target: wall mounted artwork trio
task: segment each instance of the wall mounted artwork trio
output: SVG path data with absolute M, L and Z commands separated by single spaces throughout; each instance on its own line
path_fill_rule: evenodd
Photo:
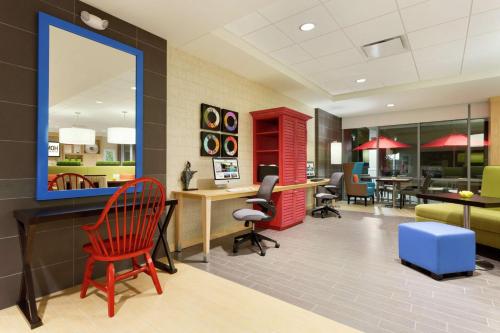
M 200 135 L 200 156 L 219 157 L 238 157 L 238 112 L 233 111 L 206 104 L 201 104 L 201 122 L 200 126 L 201 130 Z

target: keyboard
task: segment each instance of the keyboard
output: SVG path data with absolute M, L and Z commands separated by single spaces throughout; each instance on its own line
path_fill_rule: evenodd
M 325 180 L 322 178 L 310 178 L 312 179 L 308 179 L 312 182 L 317 182 Z
M 239 192 L 252 191 L 256 191 L 256 189 L 252 187 L 242 187 L 240 188 L 230 188 L 225 190 L 228 192 Z

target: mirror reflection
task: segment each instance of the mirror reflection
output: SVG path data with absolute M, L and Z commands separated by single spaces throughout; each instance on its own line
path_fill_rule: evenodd
M 52 191 L 115 187 L 135 178 L 136 112 L 135 84 L 136 80 L 136 58 L 130 54 L 55 27 L 50 26 L 49 77 L 48 190 Z

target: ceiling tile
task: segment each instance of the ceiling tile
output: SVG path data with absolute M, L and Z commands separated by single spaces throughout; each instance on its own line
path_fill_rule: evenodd
M 468 18 L 462 18 L 457 20 L 416 31 L 407 34 L 410 44 L 413 50 L 414 50 L 440 44 L 460 39 L 465 39 L 467 32 Z
M 318 59 L 313 59 L 311 60 L 310 60 L 294 64 L 290 67 L 297 72 L 303 75 L 306 75 L 315 73 L 323 71 L 325 69 L 325 65 L 317 60 Z
M 495 10 L 488 11 L 478 14 L 474 15 L 470 18 L 469 33 L 470 36 L 475 36 L 486 33 L 492 32 L 500 29 L 500 8 Z
M 465 41 L 464 39 L 448 43 L 434 46 L 414 51 L 414 57 L 419 73 L 421 79 L 426 80 L 446 77 L 455 76 L 460 74 L 460 70 Z
M 500 8 L 500 0 L 474 0 L 473 3 L 472 10 L 472 14 L 475 14 L 489 10 Z
M 407 8 L 401 9 L 402 18 L 407 32 L 413 31 L 460 18 L 468 16 L 470 11 L 471 0 L 431 0 Z
M 304 51 L 300 46 L 296 45 L 291 45 L 293 46 L 286 47 L 277 51 L 270 53 L 271 56 L 275 58 L 281 62 L 289 65 L 305 61 L 311 59 L 311 56 Z
M 280 30 L 286 34 L 293 40 L 297 42 L 300 42 L 311 39 L 335 30 L 339 29 L 339 27 L 329 14 L 325 11 L 323 6 L 319 5 L 283 20 L 275 24 Z M 315 28 L 310 31 L 301 31 L 300 26 L 305 23 L 315 23 Z
M 328 9 L 340 25 L 344 27 L 365 21 L 397 10 L 394 0 L 331 0 L 325 4 Z
M 256 47 L 265 52 L 269 52 L 280 49 L 293 44 L 293 42 L 284 34 L 274 26 L 269 26 L 249 34 L 244 37 L 245 40 L 252 44 Z
M 467 74 L 478 72 L 491 72 L 492 69 L 499 68 L 500 64 L 500 48 L 497 46 L 500 45 L 500 31 L 496 32 L 468 38 L 464 59 L 464 63 L 462 73 Z
M 356 45 L 360 46 L 382 40 L 398 36 L 403 34 L 404 30 L 398 13 L 392 13 L 343 29 L 345 32 Z
M 257 30 L 266 26 L 270 24 L 268 20 L 266 20 L 263 16 L 256 12 L 254 12 L 230 23 L 224 26 L 226 30 L 231 32 L 238 36 L 242 36 Z
M 348 39 L 342 31 L 336 31 L 304 42 L 300 44 L 304 50 L 305 50 L 314 57 L 318 57 L 330 54 L 336 52 L 352 48 L 352 43 Z
M 317 59 L 320 63 L 324 64 L 326 69 L 332 69 L 345 67 L 363 62 L 365 61 L 364 57 L 355 49 L 349 49 L 347 50 L 328 55 Z
M 312 7 L 318 4 L 318 0 L 280 0 L 278 1 L 274 1 L 269 5 L 259 10 L 258 11 L 265 17 L 272 22 L 276 22 L 307 9 Z
M 410 52 L 400 54 L 374 60 L 368 62 L 368 70 L 371 76 L 375 78 L 379 82 L 386 86 L 418 81 L 418 77 L 413 60 L 412 56 Z
M 400 9 L 401 8 L 405 8 L 428 0 L 397 0 Z

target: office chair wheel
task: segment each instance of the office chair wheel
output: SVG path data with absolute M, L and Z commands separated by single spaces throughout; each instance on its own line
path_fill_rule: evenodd
M 322 211 L 321 213 L 321 217 L 322 219 L 325 218 L 325 215 Z
M 261 256 L 265 256 L 267 254 L 264 252 L 259 252 L 260 257 Z
M 341 219 L 343 217 L 340 215 L 338 215 L 338 218 Z
M 280 246 L 279 242 L 278 244 L 277 242 L 275 245 L 275 248 L 279 248 Z
M 233 245 L 233 253 L 237 253 L 238 251 L 238 247 L 235 245 Z

